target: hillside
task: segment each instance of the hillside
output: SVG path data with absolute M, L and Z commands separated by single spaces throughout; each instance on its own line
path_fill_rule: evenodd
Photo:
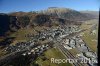
M 17 26 L 16 19 L 14 16 L 10 16 L 6 14 L 0 14 L 0 36 L 4 35 L 4 34 L 10 30 L 13 31 L 18 31 L 16 30 L 20 27 Z
M 19 29 L 33 28 L 37 26 L 44 26 L 49 27 L 53 26 L 66 25 L 74 24 L 78 25 L 82 23 L 79 21 L 83 21 L 87 20 L 95 18 L 94 17 L 94 15 L 87 12 L 81 12 L 83 11 L 79 12 L 68 8 L 59 8 L 55 7 L 51 7 L 46 10 L 44 10 L 36 12 L 35 11 L 29 12 L 15 12 L 7 14 L 5 14 L 1 13 L 0 16 L 0 36 L 6 36 L 4 35 L 11 33 L 9 32 L 14 32 L 18 30 Z M 97 15 L 97 12 L 96 13 Z
M 51 7 L 45 10 L 40 11 L 39 13 L 41 13 L 53 16 L 65 19 L 76 21 L 83 21 L 93 18 L 92 16 L 82 13 L 79 12 L 75 10 L 67 8 L 61 8 L 55 7 Z
M 44 14 L 33 13 L 27 12 L 13 12 L 15 13 L 5 14 L 0 14 L 0 34 L 1 36 L 7 34 L 8 33 L 9 35 L 9 32 L 14 32 L 18 30 L 18 29 L 33 28 L 37 26 L 44 26 L 48 27 L 55 26 L 63 25 L 76 24 L 80 24 L 80 22 L 75 21 L 67 19 L 64 19 L 57 17 Z
M 91 16 L 93 16 L 93 17 L 98 19 L 99 17 L 99 11 L 79 11 L 82 13 L 87 14 Z

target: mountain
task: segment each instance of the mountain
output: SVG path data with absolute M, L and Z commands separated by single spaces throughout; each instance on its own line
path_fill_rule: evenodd
M 0 13 L 0 36 L 7 34 L 5 33 L 14 32 L 18 30 L 18 29 L 29 28 L 33 28 L 37 26 L 46 26 L 48 27 L 62 25 L 67 25 L 74 24 L 79 25 L 81 24 L 80 20 L 81 21 L 92 19 L 94 18 L 92 14 L 92 17 L 90 14 L 86 15 L 88 14 L 81 12 L 83 13 L 70 9 L 66 8 L 62 8 L 53 7 L 49 8 L 46 10 L 44 10 L 36 12 L 35 11 L 33 12 L 15 12 L 7 14 Z
M 39 13 L 45 14 L 57 17 L 69 20 L 78 21 L 82 21 L 87 20 L 93 18 L 93 17 L 83 13 L 81 13 L 75 10 L 67 8 L 59 8 L 55 7 L 51 7 L 45 10 L 40 11 Z
M 45 26 L 49 27 L 54 26 L 63 25 L 76 24 L 80 24 L 80 23 L 76 21 L 72 21 L 64 19 L 57 17 L 44 14 L 33 13 L 27 12 L 13 12 L 15 13 L 5 14 L 0 14 L 0 37 L 1 35 L 5 35 L 5 33 L 9 32 L 7 31 L 13 32 L 19 30 L 17 29 L 30 28 L 34 28 L 36 26 Z
M 15 31 L 19 28 L 18 27 L 16 23 L 16 18 L 14 16 L 10 16 L 6 14 L 1 13 L 0 16 L 0 36 L 5 34 L 6 31 L 7 33 L 10 29 L 11 31 Z
M 93 16 L 93 17 L 98 19 L 99 17 L 99 11 L 80 11 L 80 13 L 86 14 L 92 16 Z

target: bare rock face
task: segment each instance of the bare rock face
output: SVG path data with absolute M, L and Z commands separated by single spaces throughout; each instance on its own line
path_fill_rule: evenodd
M 53 16 L 65 19 L 76 21 L 82 21 L 86 20 L 91 19 L 91 16 L 89 16 L 86 14 L 81 13 L 77 11 L 67 8 L 62 8 L 53 7 L 49 8 L 47 10 L 43 10 L 38 13 L 41 13 Z M 93 18 L 93 17 L 92 16 L 92 18 Z
M 18 27 L 19 28 L 16 23 L 16 17 L 14 16 L 10 16 L 6 14 L 0 14 L 0 35 L 3 35 L 10 30 L 13 31 L 17 31 Z
M 6 30 L 10 29 L 8 28 L 10 23 L 11 22 L 7 22 L 9 21 L 9 16 L 5 15 L 6 14 L 1 14 L 0 17 L 0 35 L 1 35 L 5 34 L 3 33 L 7 31 Z

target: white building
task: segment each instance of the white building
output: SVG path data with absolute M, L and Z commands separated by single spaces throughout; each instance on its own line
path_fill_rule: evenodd
M 71 47 L 70 47 L 67 45 L 63 45 L 64 47 L 65 48 L 69 50 L 73 48 Z

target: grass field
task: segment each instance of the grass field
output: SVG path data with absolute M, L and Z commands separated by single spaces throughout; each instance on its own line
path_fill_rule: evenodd
M 75 56 L 80 53 L 77 49 L 78 48 L 75 48 L 68 50 Z
M 60 59 L 64 59 L 65 58 L 60 51 L 56 48 L 52 48 L 48 50 L 44 53 L 46 58 L 48 59 L 44 61 L 40 58 L 42 57 L 38 57 L 36 61 L 40 66 L 73 66 L 71 64 L 67 63 L 62 63 L 58 64 L 54 63 L 51 63 L 51 58 Z
M 82 38 L 86 43 L 94 52 L 97 51 L 97 42 L 95 41 L 91 41 L 95 39 L 96 40 L 97 35 L 98 37 L 98 28 L 95 30 L 97 30 L 97 34 L 96 35 L 92 35 L 90 34 L 91 28 L 94 24 L 98 23 L 98 20 L 94 20 L 96 19 L 87 21 L 86 22 L 82 24 L 81 28 L 84 29 L 89 29 L 85 31 L 84 32 L 84 36 L 83 34 Z

